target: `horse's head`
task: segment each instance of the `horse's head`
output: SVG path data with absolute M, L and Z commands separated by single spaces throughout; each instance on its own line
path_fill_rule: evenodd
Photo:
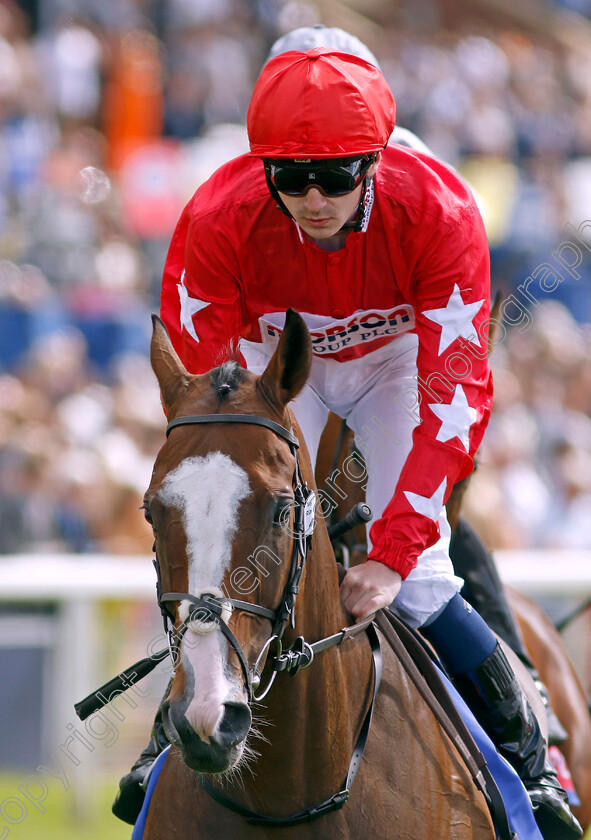
M 275 612 L 280 608 L 291 566 L 293 511 L 286 526 L 285 510 L 294 507 L 294 491 L 300 488 L 294 445 L 269 426 L 209 421 L 184 424 L 188 416 L 240 414 L 270 420 L 289 430 L 293 424 L 287 406 L 305 384 L 311 365 L 311 339 L 299 314 L 289 310 L 281 340 L 265 372 L 259 378 L 231 361 L 199 377 L 188 374 L 175 352 L 162 322 L 155 317 L 150 357 L 169 422 L 169 437 L 156 458 L 152 479 L 145 496 L 146 517 L 153 527 L 160 570 L 160 591 L 170 596 L 162 605 L 170 612 L 176 668 L 172 687 L 163 707 L 163 722 L 169 739 L 181 749 L 186 764 L 201 772 L 224 772 L 239 763 L 251 724 L 250 699 L 250 673 L 271 634 L 272 619 L 231 605 L 231 598 L 256 604 Z M 207 598 L 215 607 L 207 609 Z

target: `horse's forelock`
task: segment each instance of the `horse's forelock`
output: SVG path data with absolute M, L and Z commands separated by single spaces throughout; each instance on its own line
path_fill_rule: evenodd
M 225 362 L 213 371 L 211 377 L 211 386 L 216 394 L 220 399 L 224 399 L 232 392 L 238 389 L 244 378 L 244 370 L 237 361 L 229 361 Z

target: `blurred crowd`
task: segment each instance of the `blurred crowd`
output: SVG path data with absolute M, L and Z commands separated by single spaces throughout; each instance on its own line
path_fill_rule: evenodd
M 465 512 L 491 547 L 520 548 L 586 549 L 591 548 L 591 395 L 591 324 L 579 325 L 564 304 L 549 300 L 540 303 L 532 325 L 528 330 L 513 329 L 502 344 L 496 345 L 491 357 L 495 386 L 494 410 L 479 456 L 479 463 L 466 497 Z
M 177 215 L 193 191 L 220 163 L 246 150 L 245 115 L 253 85 L 274 38 L 295 27 L 322 22 L 335 26 L 311 1 L 279 0 L 0 0 L 0 553 L 51 551 L 147 553 L 152 541 L 138 509 L 163 432 L 163 417 L 148 357 L 151 311 L 157 311 L 160 274 Z M 395 93 L 400 124 L 416 132 L 438 154 L 466 176 L 478 196 L 491 243 L 494 287 L 510 293 L 567 237 L 566 223 L 578 226 L 591 214 L 591 49 L 573 52 L 509 26 L 464 33 L 426 25 L 413 29 L 410 11 L 405 24 L 373 26 L 369 44 Z M 589 254 L 582 245 L 583 261 L 532 309 L 533 325 L 513 327 L 491 357 L 497 383 L 495 412 L 482 452 L 477 493 L 468 494 L 468 511 L 491 546 L 591 546 L 591 403 L 591 270 Z M 591 13 L 585 0 L 560 4 L 581 15 Z M 437 13 L 435 0 L 420 5 Z

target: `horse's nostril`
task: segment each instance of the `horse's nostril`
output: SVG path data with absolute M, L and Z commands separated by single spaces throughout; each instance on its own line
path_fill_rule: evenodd
M 228 748 L 232 747 L 244 740 L 250 728 L 252 722 L 252 718 L 249 706 L 243 703 L 230 702 L 224 704 L 224 713 L 220 722 L 217 728 L 215 739 L 221 746 Z

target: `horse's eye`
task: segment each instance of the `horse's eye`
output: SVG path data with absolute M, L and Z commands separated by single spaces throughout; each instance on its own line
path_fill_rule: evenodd
M 289 523 L 292 508 L 294 504 L 294 499 L 290 497 L 281 497 L 275 501 L 273 512 L 273 525 L 276 526 L 282 527 Z
M 149 507 L 145 502 L 139 509 L 144 511 L 144 517 L 148 523 L 152 526 L 153 526 L 153 521 L 151 513 Z

